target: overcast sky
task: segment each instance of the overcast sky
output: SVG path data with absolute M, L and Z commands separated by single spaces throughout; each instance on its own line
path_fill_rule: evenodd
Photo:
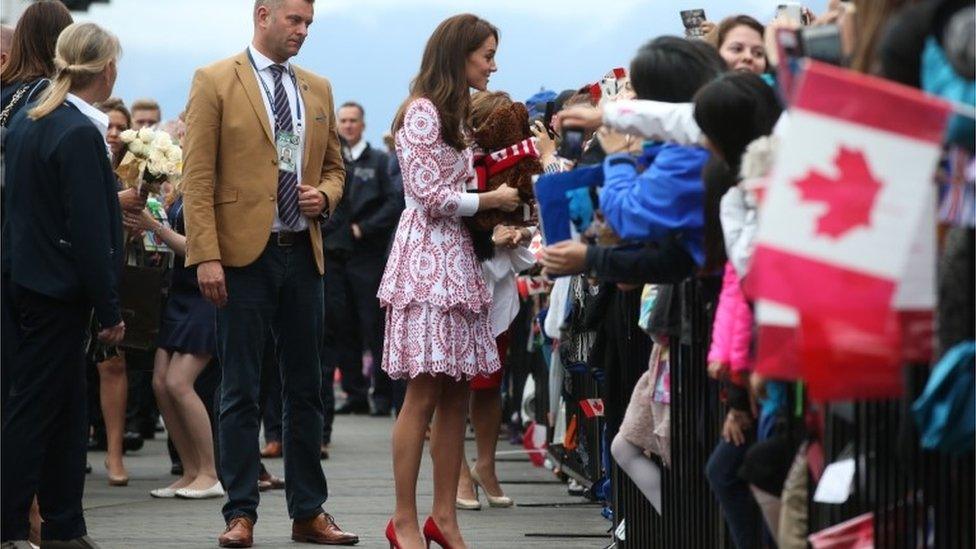
M 772 0 L 539 0 L 529 1 L 517 0 L 318 0 L 315 4 L 315 20 L 305 44 L 294 62 L 332 80 L 336 104 L 353 99 L 365 105 L 368 140 L 378 145 L 417 70 L 426 40 L 439 22 L 450 15 L 468 11 L 488 19 L 500 29 L 501 37 L 497 56 L 498 72 L 491 78 L 491 89 L 507 91 L 521 101 L 543 88 L 559 90 L 598 80 L 608 69 L 627 65 L 640 44 L 656 36 L 683 33 L 679 10 L 703 7 L 709 19 L 716 20 L 733 13 L 748 13 L 765 22 L 770 19 L 779 1 Z M 164 118 L 173 118 L 183 109 L 194 69 L 243 50 L 252 36 L 252 0 L 112 0 L 107 4 L 94 4 L 87 13 L 74 13 L 76 20 L 96 21 L 118 35 L 124 50 L 116 92 L 128 103 L 139 97 L 153 97 L 162 104 Z M 819 14 L 828 0 L 814 0 L 806 3 Z

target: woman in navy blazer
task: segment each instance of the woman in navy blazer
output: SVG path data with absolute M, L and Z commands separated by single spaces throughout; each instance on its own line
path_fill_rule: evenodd
M 3 232 L 3 261 L 10 274 L 11 290 L 21 334 L 12 369 L 10 395 L 5 405 L 1 445 L 4 449 L 0 493 L 2 507 L 1 541 L 19 541 L 28 539 L 28 515 L 33 496 L 37 493 L 43 522 L 41 533 L 44 547 L 98 547 L 88 538 L 82 509 L 87 433 L 86 376 L 84 350 L 92 310 L 100 327 L 98 338 L 108 344 L 119 344 L 124 334 L 117 288 L 123 250 L 121 215 L 105 137 L 108 117 L 91 105 L 109 98 L 117 75 L 116 62 L 120 49 L 117 38 L 93 23 L 67 26 L 58 39 L 55 58 L 56 76 L 33 108 L 23 110 L 11 121 L 6 138 L 6 199 Z

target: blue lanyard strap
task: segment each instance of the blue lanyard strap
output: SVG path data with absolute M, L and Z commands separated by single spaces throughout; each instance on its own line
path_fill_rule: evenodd
M 261 85 L 268 99 L 270 105 L 274 105 L 275 103 L 273 94 L 262 77 L 249 48 L 246 51 L 248 58 L 255 71 L 257 79 Z M 298 126 L 301 126 L 302 116 L 302 110 L 301 105 L 302 103 L 300 90 L 297 84 L 297 80 L 293 69 L 289 65 L 288 72 L 293 84 L 297 98 L 297 106 L 296 104 Z

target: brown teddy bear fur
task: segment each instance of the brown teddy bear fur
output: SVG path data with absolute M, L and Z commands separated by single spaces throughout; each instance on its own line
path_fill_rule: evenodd
M 542 173 L 542 166 L 537 158 L 528 157 L 521 160 L 513 166 L 489 178 L 487 182 L 486 191 L 494 190 L 505 184 L 517 190 L 523 203 L 528 205 L 531 219 L 525 219 L 525 208 L 521 206 L 511 213 L 495 209 L 481 211 L 469 218 L 465 218 L 470 228 L 480 231 L 491 231 L 496 225 L 521 226 L 531 226 L 536 224 L 535 215 L 535 201 L 531 176 Z M 516 102 L 508 105 L 495 108 L 475 132 L 474 137 L 477 144 L 486 154 L 506 148 L 532 136 L 529 127 L 528 112 L 524 104 Z

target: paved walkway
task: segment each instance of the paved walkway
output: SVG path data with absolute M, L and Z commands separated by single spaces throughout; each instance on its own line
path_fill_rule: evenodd
M 106 549 L 153 548 L 212 548 L 223 525 L 219 512 L 224 500 L 190 501 L 151 499 L 147 491 L 171 482 L 164 438 L 159 437 L 125 459 L 132 480 L 127 488 L 108 487 L 101 452 L 88 454 L 95 471 L 87 477 L 85 509 L 90 534 Z M 533 466 L 506 441 L 500 441 L 498 472 L 506 492 L 520 505 L 515 508 L 460 512 L 461 525 L 471 548 L 551 547 L 570 548 L 601 548 L 609 544 L 608 523 L 601 516 L 599 507 L 567 494 L 565 485 L 556 481 L 547 471 Z M 332 459 L 323 462 L 332 493 L 325 509 L 336 516 L 343 528 L 360 534 L 360 548 L 388 548 L 382 532 L 393 509 L 393 482 L 388 449 L 392 419 L 357 416 L 336 418 Z M 263 492 L 255 534 L 255 546 L 267 548 L 307 546 L 290 542 L 290 528 L 283 491 Z M 421 512 L 430 507 L 431 491 L 430 462 L 426 454 L 419 483 Z M 275 474 L 284 472 L 281 459 L 264 461 Z M 468 456 L 473 455 L 473 442 L 468 442 Z

